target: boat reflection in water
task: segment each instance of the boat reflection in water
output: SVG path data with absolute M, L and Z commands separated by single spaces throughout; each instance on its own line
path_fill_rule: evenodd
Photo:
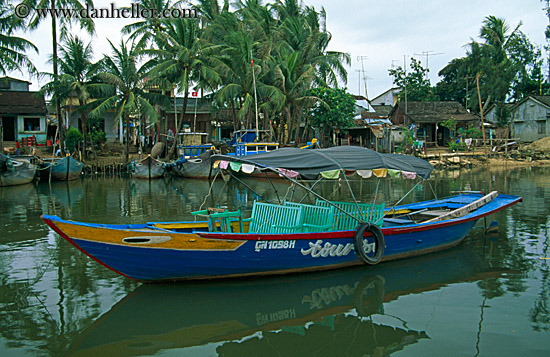
M 448 284 L 502 275 L 506 271 L 491 268 L 474 252 L 466 247 L 458 247 L 445 252 L 374 266 L 368 266 L 319 273 L 247 280 L 228 280 L 167 285 L 142 285 L 118 303 L 94 323 L 71 348 L 70 355 L 115 355 L 119 356 L 156 354 L 162 351 L 201 346 L 211 352 L 214 347 L 217 353 L 225 355 L 257 355 L 268 350 L 278 355 L 308 355 L 313 349 L 321 355 L 339 355 L 344 345 L 349 355 L 377 354 L 382 355 L 399 350 L 429 337 L 426 332 L 410 330 L 404 322 L 394 317 L 395 326 L 374 322 L 374 315 L 384 315 L 384 305 L 402 296 L 436 290 Z

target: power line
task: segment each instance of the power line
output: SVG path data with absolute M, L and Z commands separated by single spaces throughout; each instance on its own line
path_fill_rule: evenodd
M 434 56 L 443 54 L 445 53 L 432 53 L 435 51 L 431 50 L 427 50 L 429 51 L 424 51 L 420 54 L 415 53 L 415 55 L 420 56 L 425 56 L 426 58 L 426 78 L 428 78 L 429 66 L 429 58 L 430 56 Z

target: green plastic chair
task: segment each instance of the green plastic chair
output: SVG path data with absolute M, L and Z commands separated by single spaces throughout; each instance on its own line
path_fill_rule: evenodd
M 361 219 L 366 222 L 376 223 L 377 226 L 381 227 L 383 223 L 382 218 L 384 213 L 385 205 L 384 203 L 376 205 L 361 203 L 356 204 L 352 202 L 342 202 L 332 201 L 331 203 L 349 213 L 349 215 L 333 207 L 333 221 L 332 228 L 335 230 L 347 230 L 356 229 L 358 222 L 356 218 Z M 332 207 L 329 203 L 323 200 L 317 199 L 316 205 L 323 207 Z
M 298 203 L 284 201 L 285 206 L 303 208 L 303 216 L 302 223 L 303 227 L 302 232 L 318 232 L 327 231 L 331 230 L 333 222 L 333 207 L 325 207 Z
M 285 206 L 259 202 L 255 201 L 254 203 L 251 217 L 242 221 L 250 221 L 249 233 L 299 233 L 303 231 L 302 218 L 302 208 Z

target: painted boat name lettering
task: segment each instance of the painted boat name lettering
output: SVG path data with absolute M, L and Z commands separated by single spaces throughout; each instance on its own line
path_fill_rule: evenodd
M 309 243 L 310 249 L 301 249 L 301 253 L 304 255 L 310 255 L 315 258 L 320 257 L 326 257 L 330 256 L 332 257 L 337 256 L 339 257 L 348 255 L 351 250 L 353 250 L 353 243 L 341 244 L 333 244 L 329 242 L 324 243 L 324 246 L 322 240 L 317 240 L 315 243 L 311 242 Z
M 342 299 L 344 297 L 351 296 L 354 292 L 357 284 L 353 287 L 347 285 L 342 285 L 327 287 L 313 290 L 310 295 L 305 295 L 302 299 L 302 304 L 309 304 L 309 309 L 320 309 Z
M 295 248 L 295 245 L 296 241 L 294 240 L 276 240 L 272 241 L 257 241 L 255 247 L 255 251 L 258 252 L 262 250 L 263 249 L 290 249 Z
M 258 312 L 256 315 L 257 325 L 259 326 L 274 322 L 286 320 L 296 318 L 296 313 L 295 309 L 285 309 L 276 312 L 263 314 Z

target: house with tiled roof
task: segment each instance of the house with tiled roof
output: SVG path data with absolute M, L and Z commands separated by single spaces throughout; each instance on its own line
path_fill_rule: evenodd
M 427 102 L 398 102 L 393 108 L 390 114 L 390 118 L 393 124 L 408 127 L 412 129 L 418 140 L 425 141 L 427 145 L 432 145 L 445 146 L 452 136 L 452 134 L 449 129 L 441 125 L 445 120 L 454 119 L 457 123 L 457 128 L 465 128 L 471 125 L 479 127 L 480 123 L 480 118 L 470 113 L 459 103 L 455 101 L 429 101 Z
M 47 125 L 46 120 L 47 110 L 44 98 L 41 93 L 29 91 L 30 82 L 9 77 L 0 77 L 0 125 L 2 130 L 0 130 L 0 145 L 16 142 L 24 138 L 31 137 L 42 143 L 46 142 Z
M 510 134 L 511 138 L 516 138 L 523 142 L 532 142 L 550 135 L 550 96 L 540 96 L 532 95 L 523 99 L 514 106 L 509 126 L 510 126 Z

